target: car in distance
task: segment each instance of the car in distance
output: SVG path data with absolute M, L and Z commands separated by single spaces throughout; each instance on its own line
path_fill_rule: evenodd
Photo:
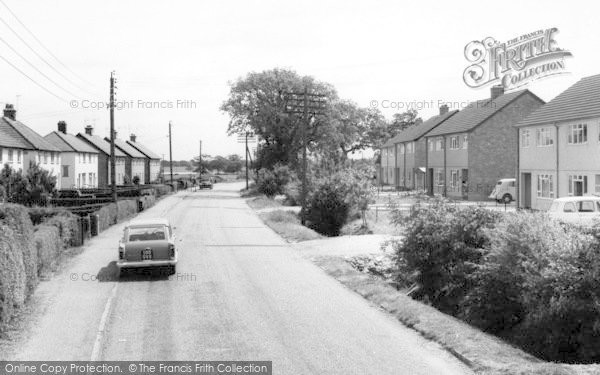
M 516 178 L 505 178 L 498 181 L 489 197 L 491 199 L 493 199 L 500 203 L 504 203 L 507 204 L 511 203 L 516 195 Z
M 175 244 L 175 238 L 172 227 L 168 220 L 164 219 L 149 219 L 145 220 L 137 220 L 130 223 L 124 228 L 124 232 L 118 248 L 118 257 L 117 266 L 121 275 L 126 269 L 155 268 L 166 269 L 169 274 L 175 274 L 178 258 L 178 254 Z
M 600 197 L 594 196 L 574 196 L 570 197 L 564 197 L 555 199 L 552 204 L 548 212 L 550 217 L 567 223 L 577 224 L 587 226 L 593 225 L 595 219 L 600 219 Z
M 207 188 L 208 189 L 213 189 L 213 185 L 212 181 L 208 180 L 200 180 L 198 183 L 198 187 L 201 189 Z

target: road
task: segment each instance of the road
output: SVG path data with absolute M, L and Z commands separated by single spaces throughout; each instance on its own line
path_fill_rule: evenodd
M 154 207 L 142 213 L 141 217 L 168 217 L 176 228 L 180 258 L 177 274 L 168 279 L 135 274 L 122 280 L 114 279 L 116 248 L 123 224 L 112 227 L 86 244 L 86 248 L 53 279 L 41 284 L 34 296 L 36 308 L 23 336 L 3 358 L 18 360 L 271 360 L 276 374 L 470 374 L 469 369 L 449 354 L 344 287 L 300 255 L 264 224 L 238 195 L 239 184 L 217 184 L 213 191 L 183 192 L 163 199 Z

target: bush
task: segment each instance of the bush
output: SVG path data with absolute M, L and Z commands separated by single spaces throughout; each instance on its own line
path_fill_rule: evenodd
M 278 194 L 283 194 L 285 185 L 290 181 L 292 174 L 287 166 L 280 164 L 276 164 L 271 170 L 267 169 L 260 169 L 258 173 L 258 179 L 256 184 L 258 192 L 267 196 L 268 198 Z
M 592 236 L 584 234 L 576 227 L 562 225 L 541 214 L 518 213 L 506 216 L 494 229 L 489 231 L 490 242 L 489 251 L 473 276 L 477 286 L 470 291 L 464 303 L 463 315 L 466 320 L 488 331 L 504 337 L 543 359 L 564 362 L 600 362 L 600 260 L 600 243 Z
M 96 212 L 99 218 L 99 230 L 102 231 L 106 230 L 108 227 L 117 223 L 117 212 L 115 203 L 111 203 L 104 206 Z
M 337 236 L 348 218 L 349 206 L 346 202 L 342 192 L 338 188 L 334 180 L 329 180 L 321 182 L 311 197 L 307 205 L 306 212 L 302 212 L 301 215 L 305 215 L 308 227 L 326 236 Z
M 39 277 L 47 273 L 51 268 L 64 246 L 64 242 L 59 233 L 59 230 L 56 226 L 43 224 L 36 227 L 34 232 L 33 239 L 37 252 L 37 272 Z
M 427 205 L 418 204 L 409 216 L 403 219 L 405 240 L 393 243 L 394 248 L 400 267 L 407 268 L 413 272 L 411 277 L 417 288 L 413 297 L 431 302 L 433 306 L 446 313 L 457 314 L 461 303 L 465 295 L 473 286 L 470 276 L 476 269 L 476 265 L 481 262 L 482 250 L 489 242 L 486 229 L 491 228 L 499 215 L 480 207 L 459 208 L 440 199 L 430 201 Z M 393 211 L 394 216 L 400 218 L 401 214 Z
M 36 205 L 41 206 L 45 206 L 48 199 L 55 190 L 56 182 L 56 177 L 46 170 L 40 168 L 38 164 L 31 162 L 26 174 L 25 175 L 20 171 L 15 171 L 6 163 L 0 174 L 0 185 L 2 186 L 8 201 L 14 203 L 30 206 Z
M 121 200 L 117 202 L 118 208 L 118 212 L 117 221 L 121 221 L 134 215 L 138 212 L 138 207 L 137 200 Z
M 66 213 L 70 212 L 62 208 L 58 208 L 50 207 L 52 208 L 44 207 L 33 207 L 28 210 L 28 212 L 33 225 L 39 225 L 47 219 L 55 216 L 58 214 Z
M 43 224 L 54 226 L 58 229 L 58 232 L 64 247 L 74 247 L 82 245 L 82 235 L 78 217 L 68 212 L 61 212 L 45 220 Z
M 289 206 L 297 206 L 301 204 L 301 188 L 302 190 L 301 181 L 297 178 L 293 178 L 283 187 L 283 193 L 286 197 L 285 204 Z

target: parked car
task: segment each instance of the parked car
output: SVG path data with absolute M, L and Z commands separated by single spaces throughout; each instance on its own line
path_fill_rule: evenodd
M 491 199 L 493 199 L 500 203 L 500 202 L 508 204 L 513 201 L 516 194 L 516 178 L 505 178 L 498 181 L 489 197 Z
M 167 270 L 169 274 L 175 274 L 178 258 L 178 254 L 175 244 L 175 237 L 173 229 L 168 220 L 164 219 L 154 219 L 150 220 L 142 220 L 131 222 L 125 227 L 123 236 L 119 244 L 117 266 L 122 275 L 126 269 L 135 268 L 159 267 Z
M 213 185 L 212 181 L 208 180 L 200 180 L 198 183 L 198 187 L 202 189 L 205 188 L 209 189 L 213 189 Z
M 593 224 L 594 219 L 600 219 L 600 197 L 594 196 L 577 196 L 573 197 L 566 197 L 555 199 L 552 204 L 548 212 L 549 216 L 553 218 L 564 222 L 589 226 Z

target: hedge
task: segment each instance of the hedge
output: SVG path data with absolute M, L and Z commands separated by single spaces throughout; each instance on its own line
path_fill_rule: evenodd
M 65 242 L 61 237 L 59 232 L 59 228 L 53 225 L 42 224 L 35 227 L 35 230 L 33 238 L 37 252 L 37 270 L 38 276 L 42 276 L 48 273 L 54 264 L 64 246 Z

